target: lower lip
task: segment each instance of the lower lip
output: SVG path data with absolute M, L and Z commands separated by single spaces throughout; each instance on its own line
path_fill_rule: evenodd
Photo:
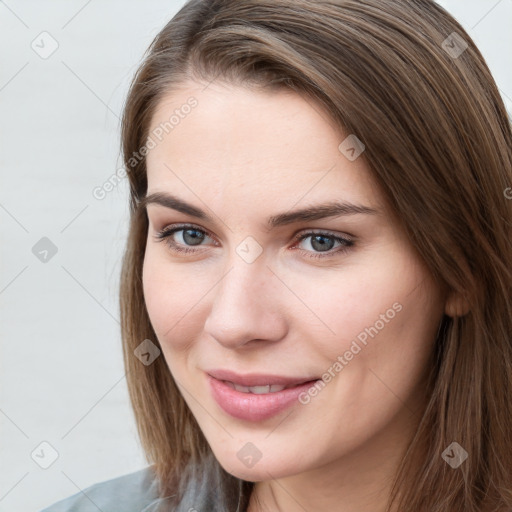
M 313 386 L 316 381 L 312 381 L 305 383 L 293 388 L 288 388 L 278 392 L 262 394 L 245 393 L 237 391 L 225 383 L 208 375 L 209 384 L 213 397 L 221 408 L 230 415 L 236 418 L 253 422 L 262 421 L 276 415 L 291 406 L 295 402 L 297 404 L 299 395 Z

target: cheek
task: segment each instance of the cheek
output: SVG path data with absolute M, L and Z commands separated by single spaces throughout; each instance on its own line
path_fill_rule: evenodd
M 151 247 L 146 253 L 143 266 L 143 290 L 146 306 L 151 323 L 164 352 L 173 350 L 180 351 L 187 350 L 190 341 L 197 337 L 204 323 L 205 322 L 197 317 L 202 314 L 199 305 L 209 287 L 196 272 L 191 272 L 187 265 L 173 264 L 166 258 L 164 253 Z
M 442 303 L 437 289 L 424 269 L 411 262 L 390 259 L 390 263 L 380 266 L 369 266 L 365 273 L 355 273 L 312 297 L 321 308 L 322 319 L 336 334 L 315 337 L 314 355 L 318 361 L 323 360 L 323 379 L 327 382 L 325 390 L 310 395 L 312 406 L 325 411 L 325 423 L 338 426 L 344 430 L 347 439 L 363 439 L 389 424 L 404 407 L 404 403 L 410 404 L 411 409 L 421 402 L 421 384 L 428 369 L 437 327 L 442 316 Z M 329 440 L 333 446 L 340 444 L 337 428 Z M 332 408 L 333 402 L 340 403 L 340 408 Z M 410 417 L 407 406 L 405 416 Z
M 443 310 L 441 297 L 428 272 L 419 262 L 404 252 L 385 259 L 345 273 L 325 282 L 322 287 L 310 287 L 307 282 L 298 283 L 297 295 L 308 297 L 307 304 L 318 316 L 311 325 L 321 325 L 318 329 L 309 327 L 310 331 L 315 330 L 315 350 L 327 357 L 328 361 L 335 362 L 339 355 L 347 355 L 346 360 L 358 359 L 358 368 L 381 367 L 398 367 L 405 363 L 417 367 L 424 363 L 430 351 Z
M 149 317 L 154 330 L 159 338 L 165 330 L 165 324 L 166 312 L 173 311 L 169 306 L 169 294 L 164 292 L 171 283 L 168 283 L 164 265 L 159 264 L 150 248 L 146 253 L 143 265 L 143 272 L 142 276 L 144 299 Z

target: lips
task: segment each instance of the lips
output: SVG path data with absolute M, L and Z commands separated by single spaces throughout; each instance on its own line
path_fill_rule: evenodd
M 289 388 L 283 385 L 275 384 L 260 386 L 243 386 L 230 381 L 222 381 L 237 391 L 245 393 L 261 394 L 278 392 Z M 295 387 L 295 385 L 291 385 L 288 387 Z
M 232 371 L 223 369 L 213 369 L 206 372 L 215 379 L 244 388 L 271 386 L 284 386 L 284 388 L 291 388 L 307 382 L 313 381 L 319 379 L 316 376 L 292 377 L 270 374 L 258 374 L 254 373 L 248 374 L 238 374 Z
M 237 419 L 254 422 L 264 421 L 299 403 L 299 396 L 304 393 L 319 379 L 314 377 L 291 377 L 268 374 L 248 374 L 242 375 L 226 370 L 212 370 L 205 373 L 212 397 L 224 412 Z

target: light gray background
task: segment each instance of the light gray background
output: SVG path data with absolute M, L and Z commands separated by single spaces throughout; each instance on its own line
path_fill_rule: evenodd
M 128 400 L 121 354 L 118 303 L 120 260 L 127 230 L 128 208 L 127 184 L 125 179 L 101 201 L 93 197 L 92 190 L 106 182 L 121 166 L 119 155 L 119 117 L 130 79 L 142 55 L 156 33 L 179 8 L 184 1 L 58 0 L 10 0 L 0 3 L 0 114 L 0 256 L 0 512 L 33 512 L 92 484 L 146 467 Z M 512 0 L 445 0 L 440 2 L 460 21 L 477 43 L 488 63 L 510 111 L 512 94 Z M 31 249 L 43 237 L 49 238 L 59 251 L 45 263 L 36 258 Z M 31 47 L 32 41 L 40 53 L 51 49 L 52 41 L 40 33 L 46 30 L 60 45 L 50 57 L 43 59 Z M 50 461 L 51 449 L 40 443 L 47 442 L 58 452 L 58 459 L 46 470 L 36 464 Z

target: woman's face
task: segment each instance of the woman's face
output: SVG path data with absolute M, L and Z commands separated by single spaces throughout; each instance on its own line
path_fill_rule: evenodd
M 317 105 L 290 91 L 265 92 L 213 82 L 207 88 L 191 81 L 161 101 L 151 123 L 152 142 L 148 143 L 148 194 L 172 195 L 174 200 L 147 203 L 149 227 L 143 272 L 145 304 L 169 369 L 221 466 L 237 477 L 254 482 L 310 472 L 323 468 L 346 470 L 356 460 L 372 469 L 389 462 L 408 437 L 424 402 L 424 381 L 437 329 L 443 313 L 444 298 L 386 206 L 354 137 L 337 129 Z M 233 389 L 224 379 L 259 387 Z M 157 232 L 173 229 L 174 233 L 158 241 Z M 217 373 L 218 381 L 208 375 L 222 370 L 234 372 L 236 376 Z

